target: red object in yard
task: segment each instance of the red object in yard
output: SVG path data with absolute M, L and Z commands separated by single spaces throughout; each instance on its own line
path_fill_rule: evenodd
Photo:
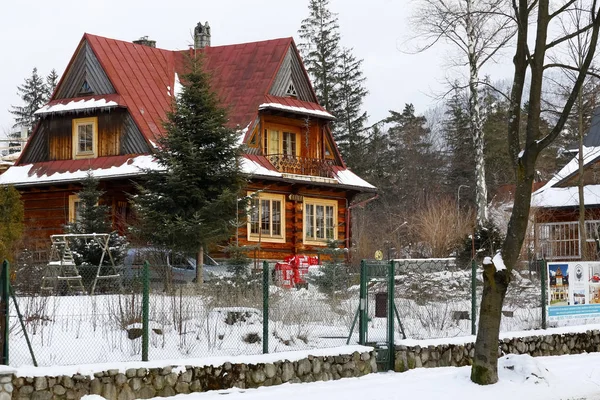
M 313 256 L 298 255 L 292 256 L 285 257 L 283 261 L 276 263 L 275 268 L 275 283 L 279 286 L 286 288 L 301 287 L 306 287 L 308 284 L 305 278 L 311 265 L 318 265 L 319 263 L 318 257 Z

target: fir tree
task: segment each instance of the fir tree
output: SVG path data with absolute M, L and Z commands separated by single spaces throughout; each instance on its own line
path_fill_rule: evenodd
M 8 259 L 10 261 L 14 261 L 16 253 L 17 247 L 21 239 L 23 231 L 24 207 L 18 191 L 12 186 L 6 186 L 4 185 L 0 187 L 0 260 Z
M 189 61 L 189 72 L 182 76 L 183 89 L 176 99 L 174 110 L 168 113 L 165 128 L 166 132 L 159 140 L 159 148 L 154 156 L 164 171 L 148 170 L 143 182 L 138 186 L 139 194 L 133 198 L 138 219 L 137 229 L 140 236 L 156 246 L 163 246 L 170 249 L 196 253 L 197 267 L 197 283 L 202 283 L 202 263 L 204 250 L 208 245 L 229 238 L 235 226 L 231 221 L 235 218 L 237 198 L 241 189 L 242 177 L 238 160 L 240 152 L 237 142 L 237 133 L 232 129 L 226 127 L 227 117 L 215 93 L 211 90 L 208 76 L 202 69 L 201 55 Z
M 320 104 L 333 114 L 337 115 L 339 108 L 340 101 L 337 91 L 338 81 L 338 63 L 341 53 L 339 28 L 337 14 L 329 12 L 329 0 L 309 0 L 309 16 L 302 21 L 299 34 L 302 41 L 298 46 L 307 70 L 311 77 Z
M 43 78 L 38 73 L 37 68 L 34 68 L 30 77 L 25 79 L 24 84 L 17 87 L 18 94 L 24 104 L 23 106 L 11 106 L 12 110 L 9 111 L 15 116 L 14 127 L 25 126 L 30 132 L 36 120 L 35 112 L 45 104 L 47 97 L 47 88 Z
M 461 185 L 464 187 L 468 186 L 461 196 L 461 204 L 468 204 L 475 205 L 475 157 L 474 144 L 471 133 L 469 129 L 469 121 L 468 106 L 466 97 L 466 93 L 456 88 L 446 105 L 446 118 L 443 124 L 443 131 L 448 153 L 448 164 L 447 185 L 449 194 L 453 196 L 458 196 L 458 189 Z
M 104 194 L 104 192 L 98 188 L 100 182 L 89 170 L 82 183 L 82 190 L 78 192 L 79 203 L 78 204 L 78 215 L 76 220 L 66 225 L 65 229 L 67 233 L 76 234 L 90 234 L 94 233 L 103 234 L 110 233 L 109 242 L 109 246 L 114 263 L 117 264 L 122 260 L 125 254 L 127 243 L 125 238 L 112 231 L 110 216 L 110 206 L 101 203 L 101 199 Z M 74 253 L 75 261 L 77 265 L 98 267 L 102 254 L 102 249 L 96 241 L 81 239 L 75 239 L 70 242 L 70 246 Z M 106 255 L 103 262 L 107 266 L 111 261 Z M 88 281 L 91 278 L 89 273 L 84 276 Z M 91 274 L 97 271 L 89 271 Z
M 59 77 L 55 69 L 52 69 L 50 73 L 46 78 L 46 95 L 45 102 L 49 101 L 57 86 Z
M 344 158 L 348 166 L 355 170 L 359 174 L 363 172 L 364 168 L 366 138 L 364 134 L 364 128 L 367 118 L 367 113 L 361 110 L 365 96 L 368 92 L 364 85 L 366 79 L 363 74 L 361 68 L 362 60 L 357 60 L 353 55 L 351 49 L 344 49 L 340 57 L 339 84 L 340 110 L 337 116 L 336 127 L 336 135 L 337 143 Z

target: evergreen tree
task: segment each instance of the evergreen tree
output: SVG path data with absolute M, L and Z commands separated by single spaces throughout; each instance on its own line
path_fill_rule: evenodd
M 52 69 L 50 73 L 46 78 L 46 95 L 45 102 L 49 101 L 53 93 L 57 86 L 59 77 L 55 69 Z
M 109 246 L 113 260 L 117 264 L 122 260 L 125 255 L 127 243 L 125 238 L 112 231 L 110 216 L 110 206 L 101 203 L 101 199 L 104 192 L 98 188 L 99 182 L 89 170 L 86 176 L 82 183 L 82 189 L 78 194 L 79 199 L 78 208 L 78 215 L 76 220 L 66 225 L 65 229 L 67 233 L 78 234 L 106 233 L 110 234 L 109 241 Z M 90 266 L 97 267 L 100 262 L 103 250 L 97 242 L 92 240 L 78 239 L 70 241 L 70 246 L 73 251 L 76 264 L 80 266 Z M 103 262 L 105 266 L 111 262 L 106 255 Z M 86 281 L 91 278 L 90 274 L 95 272 L 95 270 L 85 274 Z
M 468 204 L 475 205 L 475 156 L 474 145 L 469 127 L 468 101 L 467 101 L 465 92 L 455 88 L 451 98 L 447 101 L 445 114 L 446 118 L 443 124 L 443 132 L 448 154 L 448 161 L 447 180 L 448 194 L 453 197 L 458 195 L 458 190 L 461 186 L 465 187 L 465 191 L 461 194 L 461 204 Z
M 8 259 L 10 261 L 15 261 L 17 246 L 21 239 L 23 231 L 24 209 L 19 192 L 12 186 L 6 186 L 0 186 L 0 260 Z
M 434 150 L 429 130 L 426 126 L 426 117 L 415 115 L 415 110 L 413 104 L 406 104 L 402 112 L 390 111 L 390 115 L 386 121 L 390 125 L 388 132 L 391 147 L 388 161 L 391 165 L 393 173 L 392 187 L 389 188 L 389 194 L 393 196 L 405 211 L 410 213 L 429 196 L 438 194 L 440 187 L 440 177 L 443 165 L 441 155 Z
M 235 226 L 231 221 L 235 218 L 237 197 L 242 187 L 242 177 L 238 160 L 240 150 L 236 143 L 238 134 L 232 129 L 225 127 L 227 120 L 225 111 L 220 105 L 216 94 L 211 90 L 208 76 L 202 69 L 201 55 L 190 60 L 187 73 L 182 76 L 183 89 L 176 99 L 173 111 L 169 112 L 165 124 L 166 133 L 159 140 L 159 148 L 155 154 L 158 164 L 165 170 L 161 171 L 147 170 L 144 180 L 138 187 L 140 193 L 133 198 L 138 219 L 137 229 L 140 236 L 156 246 L 163 246 L 170 249 L 196 253 L 197 267 L 197 283 L 202 283 L 202 264 L 204 248 L 208 245 L 229 238 Z
M 23 106 L 11 106 L 12 110 L 9 111 L 15 116 L 15 122 L 14 127 L 23 126 L 30 132 L 36 120 L 35 112 L 45 104 L 47 97 L 47 88 L 43 78 L 38 73 L 37 68 L 34 68 L 30 77 L 25 79 L 24 84 L 17 87 L 18 94 L 24 104 Z
M 338 63 L 341 53 L 339 28 L 337 14 L 329 12 L 329 0 L 309 0 L 309 16 L 302 21 L 299 34 L 302 41 L 298 46 L 307 70 L 311 77 L 320 104 L 333 114 L 338 115 L 340 100 L 337 91 L 338 81 Z
M 361 68 L 362 60 L 357 60 L 353 55 L 351 49 L 343 49 L 340 60 L 339 81 L 340 110 L 337 116 L 336 127 L 336 135 L 337 143 L 347 165 L 360 175 L 364 170 L 366 138 L 364 134 L 364 128 L 367 118 L 367 113 L 361 110 L 365 96 L 368 92 L 364 85 L 366 79 L 363 74 Z

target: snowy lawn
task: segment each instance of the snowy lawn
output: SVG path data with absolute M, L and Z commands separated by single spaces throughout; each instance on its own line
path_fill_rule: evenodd
M 247 390 L 237 389 L 174 396 L 179 400 L 199 400 L 222 399 L 225 393 L 228 400 L 278 399 L 295 400 L 329 400 L 334 398 L 370 400 L 415 399 L 422 400 L 437 399 L 535 400 L 600 399 L 600 354 L 584 354 L 567 356 L 534 358 L 524 355 L 511 355 L 501 358 L 499 368 L 500 380 L 496 385 L 480 386 L 469 381 L 470 367 L 453 368 L 453 367 L 413 370 L 403 373 L 388 373 L 372 374 L 359 378 L 349 378 L 336 381 L 301 384 L 286 384 L 279 386 Z

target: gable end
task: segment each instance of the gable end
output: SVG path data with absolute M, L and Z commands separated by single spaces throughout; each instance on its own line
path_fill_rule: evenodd
M 274 81 L 270 89 L 269 94 L 275 96 L 284 97 L 289 96 L 288 89 L 292 84 L 296 92 L 296 98 L 300 100 L 311 102 L 315 102 L 311 86 L 304 73 L 302 64 L 296 53 L 290 45 Z
M 87 42 L 88 41 L 84 41 L 75 56 L 72 62 L 54 95 L 53 100 L 80 97 L 84 87 L 96 95 L 112 94 L 116 92 L 94 53 Z

